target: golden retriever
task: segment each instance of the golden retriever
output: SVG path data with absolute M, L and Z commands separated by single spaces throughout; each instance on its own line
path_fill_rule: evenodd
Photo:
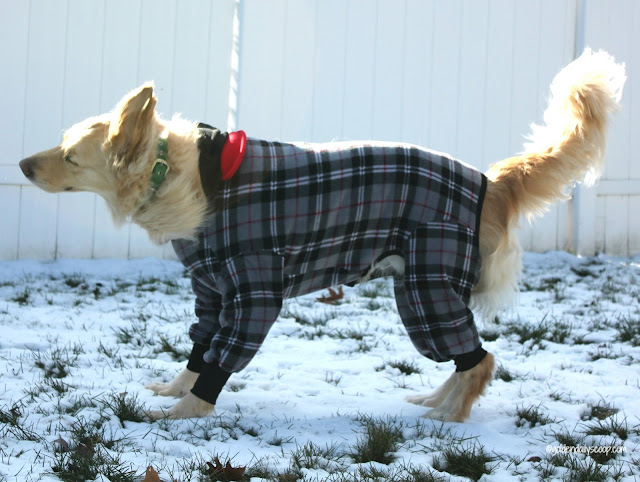
M 131 221 L 143 227 L 155 243 L 195 238 L 211 214 L 199 169 L 198 126 L 177 116 L 168 121 L 157 116 L 153 84 L 148 83 L 126 95 L 112 112 L 84 120 L 67 130 L 60 145 L 22 160 L 20 166 L 25 176 L 37 186 L 49 192 L 76 191 L 95 192 L 104 198 L 116 224 Z M 624 66 L 605 53 L 586 50 L 584 54 L 564 68 L 553 80 L 549 105 L 544 115 L 544 125 L 535 127 L 525 153 L 493 164 L 486 174 L 488 180 L 480 221 L 479 250 L 479 278 L 473 289 L 469 307 L 489 318 L 514 297 L 521 268 L 521 251 L 514 233 L 521 216 L 531 217 L 544 211 L 550 203 L 565 196 L 563 190 L 574 182 L 592 183 L 598 176 L 604 155 L 608 116 L 617 109 L 625 79 Z M 424 416 L 449 421 L 463 421 L 469 416 L 472 404 L 480 396 L 491 379 L 494 366 L 493 356 L 489 354 L 470 369 L 454 373 L 433 395 L 410 397 L 409 402 L 435 408 Z M 151 416 L 178 418 L 205 416 L 213 412 L 214 405 L 190 392 L 199 378 L 198 372 L 186 369 L 171 382 L 149 385 L 158 395 L 183 397 L 168 413 L 154 412 Z M 166 139 L 166 173 L 161 186 L 150 189 L 160 139 Z M 396 274 L 402 271 L 402 258 L 397 256 L 385 266 Z

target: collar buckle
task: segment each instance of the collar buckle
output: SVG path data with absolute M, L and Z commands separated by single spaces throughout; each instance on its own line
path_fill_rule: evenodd
M 170 165 L 166 162 L 168 150 L 168 142 L 166 136 L 161 136 L 158 141 L 156 162 L 154 164 L 152 168 L 150 182 L 152 191 L 155 193 L 165 181 L 166 175 L 170 170 Z

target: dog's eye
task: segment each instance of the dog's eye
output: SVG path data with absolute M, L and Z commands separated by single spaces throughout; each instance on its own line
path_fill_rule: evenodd
M 68 154 L 64 156 L 64 159 L 65 163 L 71 164 L 77 166 L 78 166 L 78 164 L 72 160 L 71 156 L 72 155 Z

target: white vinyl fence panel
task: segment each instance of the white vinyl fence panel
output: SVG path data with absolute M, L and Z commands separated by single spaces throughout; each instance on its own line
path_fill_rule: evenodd
M 212 119 L 223 129 L 227 126 L 235 2 L 231 0 L 191 0 L 187 2 L 172 0 L 116 0 L 100 1 L 70 0 L 34 0 L 17 2 L 0 0 L 0 37 L 3 47 L 0 53 L 0 153 L 0 206 L 5 217 L 0 246 L 0 259 L 74 257 L 118 257 L 171 256 L 171 248 L 152 246 L 143 230 L 136 226 L 114 227 L 104 202 L 93 194 L 50 195 L 27 184 L 17 165 L 19 159 L 59 143 L 63 129 L 89 116 L 110 110 L 124 94 L 148 80 L 155 80 L 159 111 L 167 118 L 179 110 L 185 117 L 199 120 Z
M 586 46 L 605 49 L 627 64 L 628 78 L 621 110 L 612 129 L 603 181 L 591 189 L 580 189 L 574 200 L 557 205 L 532 227 L 524 225 L 520 237 L 526 250 L 566 249 L 627 255 L 640 254 L 640 201 L 640 169 L 631 155 L 639 149 L 639 85 L 633 71 L 638 69 L 640 37 L 640 4 L 632 0 L 477 0 L 206 0 L 183 2 L 177 0 L 23 1 L 0 0 L 0 71 L 0 153 L 0 206 L 5 219 L 0 244 L 0 259 L 74 257 L 116 257 L 171 256 L 170 248 L 151 246 L 144 231 L 134 225 L 115 230 L 103 201 L 93 194 L 46 194 L 28 185 L 16 164 L 21 158 L 59 142 L 64 128 L 86 117 L 111 109 L 124 94 L 146 80 L 155 80 L 160 112 L 167 118 L 175 112 L 222 127 L 239 127 L 252 136 L 271 139 L 321 141 L 370 138 L 410 142 L 447 152 L 480 169 L 520 151 L 531 122 L 541 122 L 550 80 Z
M 614 119 L 607 149 L 607 162 L 602 180 L 593 190 L 581 192 L 581 199 L 586 198 L 583 204 L 590 203 L 591 211 L 581 206 L 582 223 L 586 225 L 580 241 L 586 251 L 600 251 L 617 254 L 640 254 L 640 165 L 638 161 L 640 125 L 640 52 L 640 3 L 636 1 L 624 1 L 588 0 L 585 15 L 585 43 L 615 53 L 616 57 L 626 62 L 628 80 L 625 89 L 621 108 Z

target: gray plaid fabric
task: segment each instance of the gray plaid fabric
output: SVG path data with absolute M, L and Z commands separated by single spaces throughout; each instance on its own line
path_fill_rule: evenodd
M 255 355 L 279 313 L 283 299 L 358 280 L 376 260 L 391 252 L 403 255 L 406 265 L 404 277 L 394 280 L 398 311 L 417 350 L 435 361 L 447 361 L 481 346 L 468 303 L 478 272 L 478 230 L 486 179 L 479 171 L 446 156 L 411 145 L 370 143 L 291 144 L 249 139 L 245 157 L 235 176 L 223 183 L 215 201 L 215 209 L 195 241 L 174 240 L 174 250 L 192 275 L 198 322 L 191 327 L 190 336 L 195 343 L 211 346 L 204 358 L 207 363 L 218 363 L 221 368 L 233 372 L 243 369 Z

